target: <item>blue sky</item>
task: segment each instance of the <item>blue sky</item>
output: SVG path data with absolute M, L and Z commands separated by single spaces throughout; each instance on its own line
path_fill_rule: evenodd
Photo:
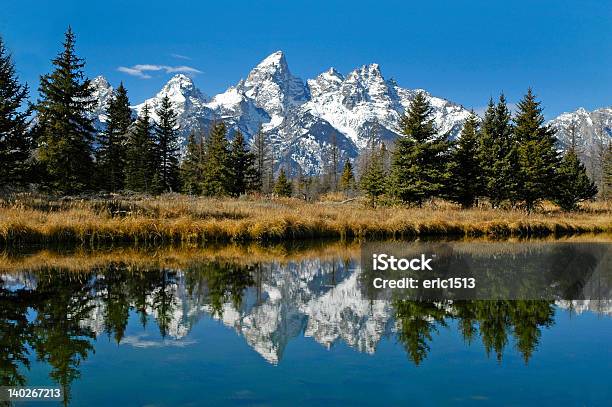
M 77 35 L 77 52 L 87 60 L 86 72 L 91 77 L 103 73 L 115 86 L 121 80 L 126 84 L 133 104 L 155 93 L 178 70 L 189 70 L 199 88 L 211 96 L 234 84 L 265 56 L 279 49 L 285 52 L 290 70 L 304 79 L 313 77 L 332 66 L 344 73 L 366 63 L 378 62 L 385 78 L 395 78 L 402 87 L 426 89 L 434 94 L 476 109 L 485 105 L 489 97 L 504 91 L 511 102 L 516 102 L 530 85 L 544 103 L 547 118 L 582 106 L 588 109 L 612 105 L 612 2 L 607 0 L 427 1 L 273 1 L 142 1 L 112 0 L 98 1 L 4 0 L 0 14 L 0 32 L 14 56 L 20 76 L 35 92 L 39 75 L 49 71 L 51 58 L 59 51 L 65 28 L 70 23 Z M 154 65 L 157 70 L 120 71 L 136 65 Z

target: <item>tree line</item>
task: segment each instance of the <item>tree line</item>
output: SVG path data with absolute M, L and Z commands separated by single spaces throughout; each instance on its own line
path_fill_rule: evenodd
M 420 205 L 433 198 L 444 198 L 470 208 L 485 198 L 493 206 L 523 207 L 531 211 L 544 199 L 552 200 L 564 209 L 574 210 L 581 201 L 592 199 L 598 191 L 578 158 L 577 148 L 573 144 L 562 156 L 557 149 L 554 131 L 545 125 L 541 106 L 530 89 L 519 104 L 516 114 L 512 115 L 502 94 L 496 104 L 491 99 L 482 121 L 473 114 L 465 121 L 460 137 L 455 142 L 437 130 L 432 116 L 433 110 L 424 94 L 418 92 L 400 120 L 400 135 L 389 149 L 382 143 L 372 142 L 358 161 L 347 159 L 340 166 L 341 152 L 332 140 L 323 174 L 315 177 L 291 173 L 274 161 L 271 144 L 261 129 L 255 136 L 250 146 L 239 131 L 229 136 L 224 122 L 213 123 L 206 133 L 195 130 L 189 137 L 185 152 L 181 151 L 177 114 L 166 95 L 157 106 L 145 106 L 134 119 L 125 87 L 121 84 L 114 92 L 107 107 L 104 131 L 96 131 L 91 113 L 94 101 L 91 85 L 84 73 L 84 60 L 75 54 L 75 34 L 68 27 L 61 52 L 52 61 L 53 71 L 40 77 L 39 98 L 33 105 L 28 103 L 28 87 L 19 83 L 11 57 L 0 37 L 0 188 L 36 185 L 42 190 L 60 194 L 72 194 L 90 191 L 130 191 L 154 194 L 174 192 L 211 196 L 237 196 L 247 193 L 258 193 L 306 197 L 330 191 L 339 191 L 349 194 L 363 193 L 373 205 L 389 201 Z M 608 149 L 605 182 L 611 183 L 612 152 Z

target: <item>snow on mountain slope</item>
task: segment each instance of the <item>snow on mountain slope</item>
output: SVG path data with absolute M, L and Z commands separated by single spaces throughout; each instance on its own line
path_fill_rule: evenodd
M 378 64 L 369 64 L 357 69 L 348 74 L 345 78 L 332 68 L 307 83 L 311 88 L 312 98 L 308 103 L 309 110 L 313 115 L 323 118 L 344 134 L 360 149 L 365 148 L 371 139 L 392 142 L 399 133 L 399 119 L 417 92 L 401 88 L 392 80 L 385 80 Z M 425 92 L 434 110 L 434 119 L 441 133 L 450 133 L 451 137 L 456 137 L 469 113 L 465 108 L 442 99 L 434 97 Z
M 154 121 L 158 119 L 156 111 L 161 106 L 161 102 L 164 97 L 168 96 L 178 117 L 180 127 L 185 143 L 188 135 L 191 131 L 199 129 L 207 129 L 209 124 L 215 117 L 211 109 L 206 106 L 208 99 L 194 84 L 192 79 L 183 74 L 177 74 L 171 78 L 155 96 L 133 107 L 136 113 L 140 115 L 145 105 L 149 107 L 151 117 Z
M 90 116 L 94 121 L 94 126 L 97 128 L 103 128 L 107 120 L 107 116 L 106 113 L 114 90 L 104 76 L 98 76 L 90 81 L 90 87 L 92 91 L 92 97 L 94 100 L 94 104 Z
M 596 159 L 612 140 L 612 107 L 598 109 L 590 112 L 581 107 L 574 112 L 564 113 L 549 122 L 549 125 L 556 130 L 556 135 L 559 140 L 560 146 L 563 150 L 570 146 L 574 137 L 576 145 L 583 161 L 587 164 L 587 170 L 591 161 Z

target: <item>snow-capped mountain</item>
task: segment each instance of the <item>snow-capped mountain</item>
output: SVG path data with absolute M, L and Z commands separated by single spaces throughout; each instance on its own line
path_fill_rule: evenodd
M 602 153 L 612 141 L 612 107 L 598 109 L 590 112 L 581 107 L 574 112 L 564 113 L 549 122 L 549 125 L 557 131 L 556 135 L 560 143 L 560 147 L 564 149 L 570 146 L 573 139 L 582 160 L 590 171 Z
M 102 128 L 106 122 L 107 118 L 106 114 L 114 89 L 103 76 L 99 76 L 90 81 L 90 87 L 92 90 L 92 97 L 94 101 L 90 117 L 94 119 L 96 128 Z
M 372 140 L 392 143 L 398 136 L 399 119 L 417 92 L 425 92 L 433 108 L 433 116 L 439 132 L 448 134 L 452 138 L 457 137 L 469 112 L 460 105 L 430 94 L 423 90 L 402 88 L 392 79 L 385 79 L 378 64 L 365 65 L 345 75 L 332 68 L 305 82 L 291 73 L 284 54 L 279 50 L 264 59 L 250 71 L 246 77 L 224 92 L 208 98 L 195 85 L 192 79 L 182 74 L 176 75 L 153 97 L 134 107 L 135 113 L 140 113 L 145 103 L 151 108 L 152 117 L 156 118 L 155 109 L 159 107 L 162 97 L 168 95 L 179 115 L 183 144 L 192 131 L 206 131 L 214 121 L 223 120 L 228 127 L 229 137 L 236 131 L 242 132 L 250 141 L 260 128 L 267 136 L 278 167 L 286 166 L 294 173 L 300 169 L 307 174 L 320 173 L 329 161 L 327 155 L 334 144 L 339 147 L 341 160 L 354 159 Z M 574 122 L 577 127 L 584 158 L 590 159 L 601 142 L 612 138 L 612 107 L 588 112 L 583 109 L 561 115 L 549 123 L 557 129 L 562 148 L 569 144 L 569 130 Z M 104 78 L 98 77 L 91 82 L 99 102 L 94 113 L 100 125 L 106 120 L 104 112 L 112 88 Z
M 145 104 L 149 106 L 153 120 L 163 97 L 168 96 L 178 114 L 184 144 L 191 131 L 207 131 L 212 122 L 222 120 L 228 125 L 230 139 L 235 131 L 241 131 L 250 141 L 260 128 L 268 138 L 277 166 L 286 166 L 293 172 L 300 170 L 308 174 L 320 173 L 328 161 L 327 156 L 333 145 L 338 146 L 341 160 L 354 159 L 372 138 L 393 142 L 398 133 L 397 126 L 399 118 L 417 91 L 400 88 L 393 80 L 385 80 L 377 64 L 366 65 L 344 76 L 332 68 L 313 79 L 305 82 L 291 73 L 283 52 L 277 51 L 264 59 L 251 70 L 246 77 L 224 92 L 209 98 L 198 89 L 190 78 L 182 74 L 176 75 L 153 97 L 133 107 L 138 115 Z M 449 132 L 452 137 L 457 136 L 468 113 L 466 109 L 449 101 L 428 95 L 434 108 L 435 120 L 441 132 Z M 105 120 L 104 108 L 113 89 L 104 78 L 98 77 L 92 83 L 100 100 L 94 114 L 101 125 Z
M 185 140 L 190 132 L 199 129 L 203 130 L 207 129 L 213 117 L 213 112 L 205 105 L 209 100 L 194 84 L 192 79 L 183 74 L 177 74 L 169 80 L 159 92 L 152 98 L 146 100 L 142 103 L 133 107 L 137 114 L 141 114 L 145 104 L 149 109 L 151 118 L 154 120 L 158 119 L 156 112 L 159 108 L 164 97 L 168 96 L 178 117 L 179 123 L 182 131 L 181 132 Z

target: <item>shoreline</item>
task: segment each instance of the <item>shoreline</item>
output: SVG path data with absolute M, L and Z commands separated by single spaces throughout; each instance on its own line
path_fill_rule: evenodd
M 604 203 L 594 203 L 585 211 L 568 213 L 550 209 L 530 214 L 521 211 L 484 208 L 460 209 L 447 203 L 437 203 L 422 208 L 396 207 L 369 208 L 358 202 L 343 204 L 336 202 L 323 202 L 309 203 L 295 199 L 260 200 L 194 198 L 180 195 L 174 195 L 157 198 L 133 199 L 54 201 L 34 198 L 3 204 L 0 208 L 0 245 L 59 244 L 111 244 L 115 243 L 157 245 L 192 243 L 201 244 L 231 242 L 279 242 L 330 238 L 342 240 L 363 239 L 407 239 L 425 237 L 449 237 L 454 238 L 475 237 L 502 238 L 557 237 L 584 234 L 601 234 L 612 233 L 612 210 Z

